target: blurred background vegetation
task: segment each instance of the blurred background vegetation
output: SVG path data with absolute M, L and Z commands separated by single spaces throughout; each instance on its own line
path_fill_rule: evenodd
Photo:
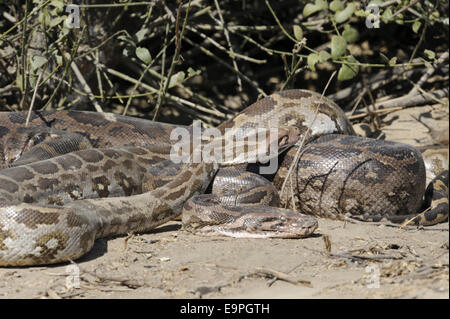
M 208 125 L 216 125 L 231 117 L 247 105 L 275 91 L 293 88 L 311 89 L 331 97 L 356 121 L 369 121 L 386 110 L 428 103 L 448 103 L 448 50 L 449 30 L 448 1 L 438 0 L 347 1 L 303 0 L 253 0 L 113 1 L 22 0 L 18 1 L 0 1 L 0 111 L 13 111 L 33 109 L 73 109 L 112 112 L 176 123 L 188 124 L 198 118 Z

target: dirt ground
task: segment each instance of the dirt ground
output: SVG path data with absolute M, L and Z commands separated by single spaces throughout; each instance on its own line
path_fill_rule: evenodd
M 361 224 L 319 219 L 319 228 L 312 237 L 304 239 L 241 239 L 202 237 L 192 235 L 182 230 L 180 222 L 172 222 L 146 234 L 98 240 L 91 252 L 75 263 L 44 267 L 14 268 L 0 268 L 0 298 L 7 298 L 449 298 L 449 242 L 448 223 L 425 228 L 400 229 L 384 225 Z M 448 134 L 448 104 L 408 109 L 389 114 L 382 122 L 389 124 L 382 129 L 388 139 L 419 145 L 431 144 L 437 133 L 446 129 Z M 327 238 L 332 251 L 329 255 L 326 248 Z

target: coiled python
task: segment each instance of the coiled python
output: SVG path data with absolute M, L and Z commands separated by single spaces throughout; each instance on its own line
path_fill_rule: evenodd
M 24 126 L 26 113 L 0 113 L 0 170 L 0 207 L 0 266 L 48 264 L 75 259 L 90 251 L 96 238 L 132 232 L 142 232 L 156 227 L 183 213 L 183 227 L 190 231 L 205 234 L 219 234 L 237 237 L 302 237 L 310 235 L 318 226 L 314 218 L 267 205 L 278 205 L 279 199 L 270 183 L 238 168 L 237 164 L 246 164 L 238 153 L 234 158 L 221 162 L 221 166 L 233 165 L 228 168 L 221 168 L 216 183 L 223 194 L 198 195 L 204 192 L 219 168 L 216 164 L 202 161 L 176 164 L 167 157 L 175 142 L 169 138 L 175 126 L 116 115 L 73 111 L 33 112 L 28 126 Z M 311 175 L 294 174 L 295 182 L 286 183 L 297 203 L 313 215 L 341 218 L 348 215 L 367 220 L 386 218 L 394 220 L 417 213 L 422 199 L 425 175 L 422 157 L 415 148 L 402 144 L 384 144 L 370 139 L 358 140 L 350 136 L 326 136 L 330 134 L 355 134 L 340 107 L 316 93 L 304 90 L 289 90 L 274 94 L 253 104 L 231 120 L 218 127 L 224 138 L 219 144 L 227 145 L 226 138 L 250 129 L 278 129 L 278 135 L 274 137 L 267 135 L 267 144 L 274 142 L 280 147 L 280 151 L 297 142 L 305 145 L 298 166 Z M 417 223 L 434 223 L 448 218 L 448 211 L 442 210 L 442 194 L 440 185 L 438 191 L 427 191 L 437 198 L 428 214 L 418 218 Z M 361 191 L 372 193 L 371 189 L 386 189 L 387 198 L 377 197 L 376 201 L 390 203 L 386 206 L 373 204 L 373 198 L 358 198 Z M 273 182 L 280 187 L 287 169 L 281 169 Z M 291 151 L 285 157 L 282 167 L 288 163 L 295 151 Z M 261 206 L 260 197 L 266 198 L 268 193 L 275 194 Z M 246 201 L 258 207 L 244 207 Z M 247 147 L 248 152 L 261 152 Z M 219 183 L 229 185 L 228 190 Z M 335 176 L 342 181 L 332 181 Z M 205 144 L 217 142 L 217 138 Z

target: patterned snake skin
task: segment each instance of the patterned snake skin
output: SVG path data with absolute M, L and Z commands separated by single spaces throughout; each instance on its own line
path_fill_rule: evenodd
M 109 114 L 69 111 L 33 112 L 28 126 L 24 126 L 26 113 L 0 113 L 0 266 L 49 264 L 76 259 L 90 251 L 96 238 L 150 230 L 182 214 L 184 229 L 205 235 L 218 234 L 236 237 L 306 237 L 317 228 L 317 221 L 312 217 L 277 207 L 280 201 L 276 189 L 263 178 L 239 168 L 247 163 L 238 156 L 222 163 L 211 194 L 202 195 L 219 169 L 217 165 L 207 162 L 176 164 L 169 160 L 169 154 L 175 142 L 169 138 L 174 125 Z M 425 185 L 425 171 L 421 154 L 411 146 L 336 134 L 354 135 L 353 129 L 340 108 L 332 102 L 316 93 L 304 90 L 290 90 L 274 94 L 253 104 L 219 128 L 224 137 L 218 142 L 227 146 L 227 137 L 239 130 L 277 128 L 279 133 L 275 141 L 282 150 L 295 143 L 302 146 L 300 160 L 281 194 L 281 203 L 292 204 L 311 215 L 339 218 L 350 216 L 364 220 L 403 220 L 420 212 Z M 440 174 L 426 191 L 434 200 L 428 213 L 416 218 L 415 223 L 430 224 L 448 219 L 448 202 L 444 193 L 449 180 Z M 274 185 L 281 188 L 298 146 L 286 153 L 280 169 L 274 179 Z

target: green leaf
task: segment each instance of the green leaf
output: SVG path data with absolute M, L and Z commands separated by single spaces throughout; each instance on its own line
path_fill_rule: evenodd
M 58 16 L 53 18 L 49 21 L 48 25 L 51 27 L 49 28 L 51 28 L 57 25 L 58 25 L 66 20 L 68 18 L 65 16 Z
M 413 32 L 416 33 L 418 32 L 422 24 L 421 21 L 417 20 L 413 23 L 412 28 Z
M 61 66 L 63 65 L 63 60 L 61 55 L 55 55 L 55 58 L 58 65 Z
M 426 49 L 425 48 L 424 53 L 427 55 L 430 60 L 434 60 L 436 56 L 435 52 L 428 49 Z
M 323 0 L 316 0 L 314 4 L 309 3 L 305 5 L 305 6 L 303 10 L 303 16 L 306 17 L 311 15 L 317 12 L 322 10 L 327 9 L 328 6 L 327 1 Z
M 330 3 L 329 7 L 331 11 L 336 12 L 342 10 L 344 7 L 343 3 L 341 2 L 343 1 L 338 0 L 334 0 Z
M 340 36 L 333 36 L 331 40 L 331 55 L 333 59 L 339 58 L 341 56 L 346 53 L 347 42 L 344 37 Z
M 41 11 L 38 17 L 38 20 L 41 25 L 44 25 L 44 22 L 48 23 L 49 19 L 50 21 L 50 16 L 48 12 L 48 10 L 41 10 Z
M 338 76 L 337 77 L 339 81 L 343 81 L 352 79 L 353 78 L 358 74 L 359 70 L 359 66 L 355 64 L 343 64 L 339 70 L 338 72 Z M 346 62 L 351 63 L 358 63 L 358 61 L 352 56 L 350 56 L 346 58 Z
M 149 29 L 145 28 L 144 28 L 140 30 L 135 34 L 135 36 L 137 40 L 137 42 L 141 42 L 145 37 L 146 35 L 149 31 Z
M 199 70 L 195 70 L 191 67 L 189 67 L 187 71 L 188 72 L 188 76 L 190 77 L 201 74 L 201 71 Z
M 335 14 L 335 19 L 336 23 L 340 23 L 344 22 L 350 18 L 356 9 L 356 5 L 353 3 L 349 3 L 344 10 L 340 11 Z
M 307 59 L 307 63 L 310 69 L 315 72 L 316 70 L 314 65 L 320 61 L 320 57 L 319 54 L 315 53 L 312 53 L 308 55 Z
M 323 50 L 319 52 L 319 62 L 324 62 L 330 59 L 331 57 L 331 56 L 327 51 Z
M 293 28 L 294 35 L 297 41 L 301 41 L 303 38 L 303 32 L 301 27 L 297 25 L 294 25 Z
M 348 43 L 352 43 L 356 42 L 359 38 L 359 33 L 356 28 L 350 27 L 348 24 L 347 26 L 346 24 L 345 29 L 342 34 L 342 35 L 347 42 Z
M 303 10 L 303 16 L 306 17 L 307 17 L 320 10 L 313 4 L 309 3 L 307 4 L 306 4 Z
M 171 76 L 168 87 L 171 88 L 180 83 L 185 79 L 185 73 L 183 71 L 179 71 L 179 72 Z
M 369 13 L 371 12 L 361 9 L 354 12 L 355 16 L 360 17 L 367 17 L 371 14 Z
M 384 61 L 386 64 L 389 64 L 390 60 L 387 56 L 380 52 L 379 51 L 380 56 Z
M 386 8 L 381 16 L 381 19 L 383 23 L 387 24 L 391 19 L 393 14 L 391 8 L 389 7 L 387 8 Z
M 317 0 L 315 2 L 316 6 L 317 6 L 321 9 L 319 10 L 324 10 L 328 8 L 328 4 L 326 0 Z
M 148 49 L 141 47 L 137 47 L 135 51 L 137 57 L 142 61 L 147 64 L 149 64 L 152 60 L 150 53 L 148 50 Z
M 22 74 L 18 72 L 17 73 L 16 77 L 16 81 L 15 81 L 17 86 L 18 86 L 21 91 L 23 91 L 24 87 L 23 89 L 22 80 Z
M 397 62 L 397 57 L 394 57 L 390 59 L 389 62 L 389 66 L 395 66 Z
M 404 15 L 401 13 L 395 16 L 395 23 L 400 24 L 398 25 L 403 25 L 404 23 Z
M 32 70 L 34 71 L 40 68 L 45 64 L 47 63 L 47 59 L 44 57 L 36 55 L 32 56 L 32 62 L 31 60 Z

